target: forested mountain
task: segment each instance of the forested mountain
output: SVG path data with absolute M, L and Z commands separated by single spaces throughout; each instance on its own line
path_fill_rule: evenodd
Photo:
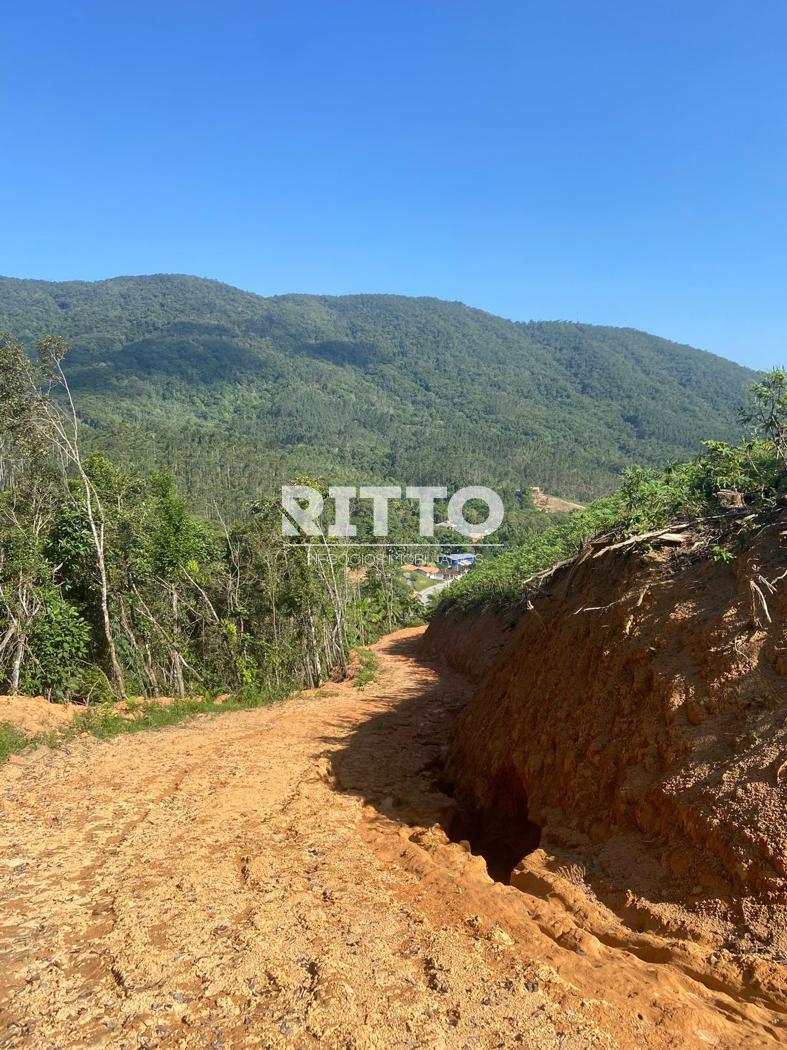
M 390 478 L 402 483 L 488 484 L 515 488 L 535 484 L 562 496 L 584 499 L 610 490 L 622 470 L 634 462 L 650 466 L 694 454 L 704 438 L 730 439 L 737 431 L 736 410 L 755 374 L 721 358 L 634 330 L 558 322 L 515 323 L 454 302 L 383 295 L 262 297 L 210 280 L 175 274 L 60 283 L 0 278 L 0 325 L 29 345 L 48 332 L 64 336 L 74 347 L 65 365 L 81 413 L 99 445 L 118 458 L 144 466 L 169 465 L 198 503 L 207 508 L 216 495 L 224 508 L 249 501 L 301 471 L 355 481 Z

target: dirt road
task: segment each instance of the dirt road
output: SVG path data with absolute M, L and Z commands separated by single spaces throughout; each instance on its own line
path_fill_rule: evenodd
M 483 862 L 444 834 L 453 803 L 439 788 L 440 752 L 469 688 L 462 678 L 416 659 L 417 631 L 405 631 L 378 644 L 382 675 L 362 692 L 347 683 L 302 696 L 276 708 L 206 717 L 178 728 L 101 742 L 83 738 L 63 751 L 41 751 L 0 768 L 0 923 L 0 1047 L 108 1047 L 468 1048 L 758 1046 L 782 1044 L 787 1032 L 775 1007 L 671 964 L 667 947 L 660 957 L 583 939 L 580 916 L 554 895 L 546 900 L 490 880 Z

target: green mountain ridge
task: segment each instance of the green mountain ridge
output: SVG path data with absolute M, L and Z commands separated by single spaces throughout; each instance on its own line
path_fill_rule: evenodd
M 620 472 L 631 464 L 658 465 L 695 454 L 704 438 L 731 439 L 737 434 L 736 411 L 756 373 L 720 357 L 635 330 L 561 322 L 513 322 L 453 301 L 385 295 L 328 296 L 293 294 L 265 298 L 209 279 L 177 275 L 155 275 L 90 282 L 51 282 L 0 277 L 0 326 L 29 344 L 48 332 L 64 336 L 74 347 L 66 368 L 81 412 L 96 444 L 143 467 L 170 465 L 199 505 L 208 506 L 219 491 L 228 503 L 250 501 L 299 473 L 318 473 L 333 482 L 389 478 L 403 484 L 443 483 L 522 487 L 535 483 L 559 495 L 584 500 L 613 489 Z

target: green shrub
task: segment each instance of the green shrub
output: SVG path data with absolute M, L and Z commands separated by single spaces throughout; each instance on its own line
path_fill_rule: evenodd
M 4 761 L 10 754 L 20 751 L 30 743 L 32 738 L 28 737 L 9 722 L 0 722 L 0 762 Z
M 718 498 L 719 490 L 734 490 L 744 495 L 747 507 L 754 511 L 769 509 L 787 489 L 786 465 L 775 442 L 756 437 L 738 447 L 719 442 L 705 442 L 703 454 L 691 463 L 671 464 L 661 471 L 632 468 L 625 472 L 619 490 L 612 496 L 599 500 L 555 526 L 530 535 L 522 544 L 492 560 L 485 561 L 441 593 L 437 611 L 457 607 L 464 610 L 481 606 L 503 607 L 523 600 L 526 580 L 577 554 L 585 541 L 604 533 L 635 535 L 663 528 L 673 522 L 716 518 L 715 530 L 708 529 L 709 554 L 718 559 L 726 559 L 724 509 Z
M 362 690 L 368 685 L 375 681 L 378 675 L 380 667 L 378 656 L 372 650 L 361 648 L 356 651 L 358 662 L 358 667 L 354 677 L 353 685 L 358 689 Z
M 35 618 L 28 642 L 30 659 L 26 663 L 22 681 L 22 689 L 26 692 L 44 694 L 57 699 L 63 699 L 77 691 L 90 644 L 90 628 L 72 605 L 55 589 L 50 589 L 43 594 L 44 607 L 41 613 Z

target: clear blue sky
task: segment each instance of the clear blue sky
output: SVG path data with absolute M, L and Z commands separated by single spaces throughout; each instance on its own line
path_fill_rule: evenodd
M 128 273 L 183 272 L 211 276 L 263 294 L 297 291 L 328 293 L 379 291 L 457 299 L 515 319 L 558 318 L 636 326 L 758 366 L 787 362 L 787 5 L 781 0 L 619 2 L 412 0 L 233 2 L 32 2 L 5 7 L 0 52 L 0 124 L 4 133 L 0 177 L 0 273 L 50 279 L 99 278 Z

